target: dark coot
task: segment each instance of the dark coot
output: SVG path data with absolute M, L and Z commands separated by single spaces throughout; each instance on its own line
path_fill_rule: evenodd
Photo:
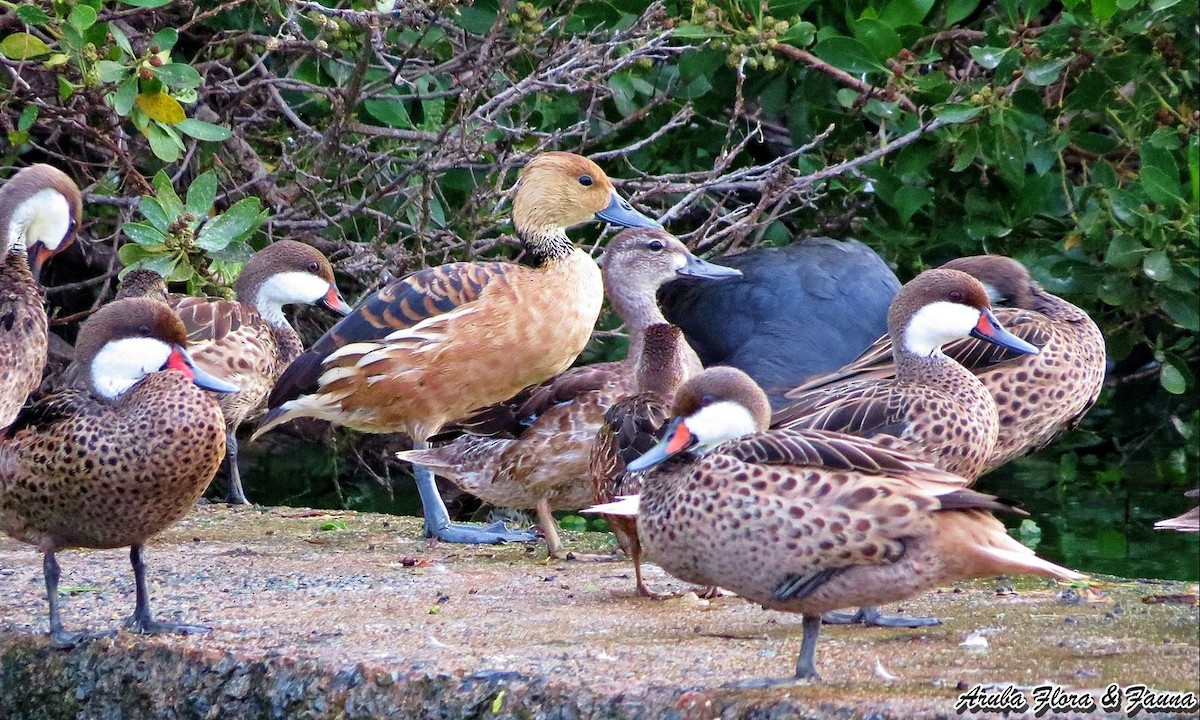
M 840 241 L 827 238 L 812 238 L 784 248 L 758 248 L 713 260 L 742 271 L 744 277 L 719 283 L 673 281 L 660 289 L 660 302 L 667 320 L 681 327 L 704 365 L 724 364 L 734 366 L 749 374 L 767 391 L 775 408 L 786 404 L 783 393 L 813 374 L 831 371 L 851 361 L 887 330 L 887 308 L 901 285 L 893 272 L 875 252 L 857 240 Z

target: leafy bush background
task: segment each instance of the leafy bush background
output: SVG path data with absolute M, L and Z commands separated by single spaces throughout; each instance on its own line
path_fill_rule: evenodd
M 1116 483 L 1133 463 L 1148 463 L 1161 486 L 1190 483 L 1197 464 L 1197 213 L 1200 190 L 1197 7 L 1181 0 L 705 0 L 662 2 L 350 1 L 330 6 L 308 1 L 0 0 L 0 107 L 4 166 L 43 160 L 65 167 L 87 189 L 86 245 L 56 262 L 49 297 L 69 338 L 73 322 L 107 298 L 121 259 L 165 266 L 193 291 L 224 292 L 247 247 L 287 236 L 312 242 L 330 254 L 351 297 L 412 269 L 453 259 L 516 255 L 505 234 L 505 192 L 523 161 L 544 149 L 573 149 L 598 159 L 631 197 L 704 254 L 793 242 L 814 234 L 860 237 L 895 264 L 902 279 L 955 256 L 997 251 L 1022 259 L 1045 286 L 1089 310 L 1105 331 L 1115 368 L 1100 405 L 1079 431 L 1041 456 L 1065 482 Z M 201 242 L 200 217 L 213 204 L 240 224 L 220 248 Z M 609 318 L 588 359 L 623 353 Z M 171 218 L 151 218 L 168 187 L 188 203 Z M 378 456 L 360 464 L 386 473 Z

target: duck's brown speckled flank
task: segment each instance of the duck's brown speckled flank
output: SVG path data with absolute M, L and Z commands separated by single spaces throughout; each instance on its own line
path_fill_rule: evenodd
M 1046 446 L 1062 433 L 1076 426 L 1098 399 L 1103 383 L 1106 363 L 1105 341 L 1097 325 L 1082 309 L 1042 289 L 1019 262 L 1003 256 L 988 255 L 963 258 L 946 263 L 943 267 L 960 270 L 978 279 L 988 291 L 997 319 L 1007 331 L 1039 348 L 1037 355 L 1019 353 L 973 338 L 957 340 L 942 348 L 946 355 L 975 374 L 996 401 L 999 421 L 998 437 L 983 472 L 997 468 L 1011 460 Z M 852 363 L 832 373 L 813 378 L 792 391 L 798 395 L 814 389 L 837 387 L 850 382 L 887 380 L 896 376 L 890 337 L 883 336 Z
M 64 632 L 58 619 L 56 591 L 58 568 L 54 554 L 64 548 L 110 548 L 130 546 L 138 583 L 138 610 L 134 617 L 135 628 L 148 632 L 172 628 L 150 620 L 141 561 L 141 543 L 184 516 L 208 486 L 224 454 L 224 423 L 216 397 L 196 385 L 229 391 L 232 387 L 196 369 L 184 348 L 187 336 L 182 323 L 165 304 L 148 298 L 119 300 L 102 308 L 82 326 L 76 351 L 84 386 L 70 387 L 26 409 L 9 429 L 9 435 L 0 446 L 0 530 L 44 552 L 51 611 L 51 631 L 57 640 L 69 643 L 73 636 Z M 120 374 L 108 376 L 108 362 L 116 362 Z M 133 344 L 122 347 L 116 343 L 133 340 Z
M 22 169 L 0 187 L 0 344 L 0 429 L 9 426 L 28 396 L 40 383 L 46 362 L 48 325 L 41 286 L 37 280 L 38 271 L 49 258 L 72 243 L 82 216 L 82 199 L 78 187 L 65 173 L 49 165 L 39 164 Z

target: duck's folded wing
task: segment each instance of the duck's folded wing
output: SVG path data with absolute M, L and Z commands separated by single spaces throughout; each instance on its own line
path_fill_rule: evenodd
M 172 307 L 183 322 L 188 334 L 189 351 L 195 352 L 209 344 L 221 344 L 229 338 L 263 322 L 256 311 L 241 303 L 218 298 L 206 297 L 182 297 L 171 303 Z
M 96 403 L 88 390 L 82 387 L 67 386 L 33 403 L 26 404 L 13 421 L 4 431 L 5 437 L 11 438 L 25 428 L 45 428 L 65 418 L 77 413 L 79 408 Z
M 888 384 L 866 383 L 853 383 L 845 385 L 812 391 L 794 400 L 792 404 L 775 413 L 770 424 L 775 428 L 814 429 L 834 431 L 867 437 L 878 435 L 901 436 L 907 425 L 908 396 L 905 387 Z
M 719 446 L 717 451 L 735 457 L 744 462 L 767 465 L 780 465 L 821 468 L 838 471 L 858 472 L 893 477 L 902 477 L 915 472 L 961 486 L 968 482 L 957 475 L 939 470 L 929 462 L 899 449 L 883 446 L 868 439 L 835 432 L 810 429 L 780 429 L 743 437 Z
M 544 412 L 557 405 L 571 401 L 584 394 L 612 388 L 620 379 L 617 363 L 597 363 L 590 365 L 572 368 L 545 382 L 525 389 L 520 393 L 507 401 L 482 408 L 456 424 L 458 428 L 476 434 L 519 438 Z
M 277 382 L 268 400 L 269 407 L 273 408 L 316 389 L 327 359 L 341 348 L 352 344 L 384 341 L 419 345 L 432 339 L 423 333 L 435 319 L 471 311 L 471 306 L 496 285 L 508 283 L 508 275 L 519 266 L 507 263 L 452 263 L 415 272 L 393 282 L 359 303 L 352 313 L 338 322 L 308 350 L 289 365 Z

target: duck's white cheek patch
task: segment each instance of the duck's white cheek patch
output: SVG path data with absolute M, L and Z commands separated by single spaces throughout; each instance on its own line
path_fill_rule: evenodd
M 697 437 L 699 450 L 706 451 L 724 442 L 756 432 L 757 428 L 753 418 L 748 409 L 737 403 L 729 401 L 722 401 L 706 406 L 686 419 L 687 428 Z
M 944 301 L 939 301 L 922 307 L 910 319 L 904 333 L 904 345 L 907 350 L 918 355 L 929 356 L 949 342 L 967 337 L 979 321 L 980 311 L 972 306 Z
M 170 354 L 170 347 L 163 341 L 153 338 L 138 337 L 111 341 L 103 346 L 92 362 L 91 368 L 92 383 L 96 390 L 108 399 L 115 399 L 148 374 L 158 371 L 165 365 Z
M 282 306 L 289 304 L 313 304 L 325 296 L 330 286 L 327 281 L 311 273 L 293 271 L 275 274 L 267 279 L 260 288 L 255 302 L 259 311 L 267 315 L 269 320 L 282 319 Z

